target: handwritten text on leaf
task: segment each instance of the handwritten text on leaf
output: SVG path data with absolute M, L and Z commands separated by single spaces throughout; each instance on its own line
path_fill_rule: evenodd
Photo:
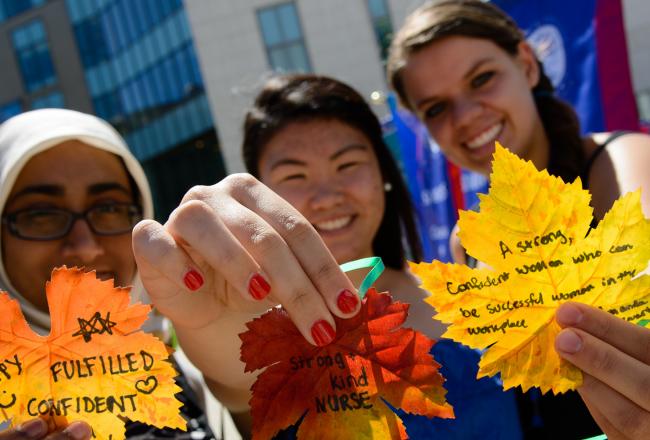
M 336 318 L 337 334 L 335 341 L 324 347 L 315 347 L 306 341 L 283 309 L 274 309 L 261 317 L 248 323 L 248 331 L 240 335 L 242 342 L 242 357 L 248 371 L 267 367 L 259 376 L 252 389 L 253 438 L 270 438 L 280 430 L 294 424 L 304 415 L 297 438 L 334 439 L 348 438 L 363 439 L 396 439 L 407 438 L 402 422 L 383 400 L 408 412 L 446 418 L 453 417 L 453 411 L 444 398 L 446 392 L 442 386 L 443 379 L 438 372 L 439 365 L 435 363 L 429 352 L 434 342 L 418 332 L 400 327 L 406 319 L 408 304 L 394 303 L 388 294 L 380 294 L 370 289 L 357 316 L 345 320 Z
M 480 362 L 479 377 L 490 376 L 500 372 L 505 388 L 521 385 L 524 390 L 536 385 L 544 391 L 563 392 L 581 385 L 582 376 L 579 370 L 560 358 L 554 350 L 554 340 L 560 329 L 554 319 L 556 307 L 567 301 L 577 301 L 602 308 L 617 316 L 635 323 L 650 316 L 650 276 L 636 276 L 646 268 L 650 254 L 650 221 L 644 218 L 640 204 L 640 192 L 626 194 L 618 200 L 595 229 L 588 233 L 592 216 L 589 193 L 582 189 L 580 180 L 568 184 L 544 171 L 540 172 L 497 144 L 489 194 L 481 197 L 480 212 L 466 211 L 460 213 L 459 236 L 468 253 L 491 268 L 473 269 L 466 266 L 439 262 L 411 264 L 411 269 L 423 280 L 423 287 L 432 295 L 426 300 L 438 310 L 435 318 L 451 325 L 444 335 L 474 348 L 487 349 Z

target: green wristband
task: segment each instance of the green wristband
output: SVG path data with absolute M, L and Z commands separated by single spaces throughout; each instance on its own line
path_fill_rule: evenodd
M 358 296 L 362 299 L 366 296 L 367 291 L 383 272 L 385 267 L 381 258 L 379 257 L 369 257 L 345 263 L 339 266 L 345 272 L 371 267 L 371 269 L 363 280 L 358 290 Z

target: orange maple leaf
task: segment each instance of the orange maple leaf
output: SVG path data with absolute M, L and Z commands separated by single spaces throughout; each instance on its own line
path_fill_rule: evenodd
M 370 289 L 362 304 L 360 312 L 354 317 L 346 320 L 335 317 L 338 337 L 326 347 L 316 347 L 308 343 L 299 332 L 284 309 L 277 308 L 246 324 L 249 330 L 239 335 L 242 340 L 241 358 L 246 364 L 246 372 L 268 367 L 259 376 L 252 389 L 253 438 L 270 438 L 280 430 L 295 423 L 304 415 L 298 431 L 298 438 L 339 439 L 344 438 L 367 439 L 408 439 L 401 420 L 384 401 L 407 412 L 433 417 L 453 418 L 453 409 L 445 400 L 446 391 L 442 386 L 444 380 L 438 371 L 439 367 L 430 354 L 434 341 L 414 330 L 400 327 L 407 318 L 408 304 L 393 302 L 390 295 Z
M 147 317 L 151 306 L 141 304 L 129 305 L 129 288 L 114 287 L 112 281 L 99 281 L 94 272 L 84 273 L 82 269 L 62 267 L 54 270 L 46 288 L 51 320 L 51 333 L 47 336 L 40 336 L 33 332 L 22 315 L 19 303 L 3 292 L 0 295 L 0 416 L 16 425 L 38 416 L 47 417 L 56 426 L 63 426 L 74 420 L 84 420 L 90 424 L 97 439 L 124 439 L 124 425 L 122 417 L 158 426 L 185 429 L 185 422 L 178 412 L 181 404 L 173 395 L 181 390 L 174 382 L 175 371 L 169 362 L 164 361 L 168 356 L 167 347 L 155 337 L 138 330 Z

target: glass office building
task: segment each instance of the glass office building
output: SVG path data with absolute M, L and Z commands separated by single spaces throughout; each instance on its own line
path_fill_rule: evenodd
M 0 23 L 10 18 L 18 15 L 44 3 L 47 0 L 0 0 Z
M 66 0 L 67 5 L 88 87 L 96 114 L 112 123 L 125 137 L 138 159 L 143 163 L 154 189 L 158 217 L 167 215 L 191 184 L 213 183 L 224 175 L 223 163 L 217 149 L 217 142 L 186 15 L 181 0 L 98 0 L 92 1 Z
M 143 165 L 153 187 L 157 218 L 164 220 L 192 185 L 213 183 L 226 175 L 185 11 L 181 0 L 0 0 L 0 27 L 11 48 L 13 71 L 0 72 L 0 76 L 19 77 L 20 91 L 3 90 L 0 94 L 0 121 L 26 110 L 49 107 L 63 107 L 92 112 L 109 122 L 118 129 Z
M 9 53 L 3 57 L 12 56 L 25 93 L 30 99 L 21 99 L 17 97 L 5 102 L 0 102 L 0 122 L 18 114 L 27 109 L 49 107 L 63 107 L 62 95 L 54 90 L 57 83 L 57 76 L 53 66 L 47 35 L 43 22 L 40 18 L 29 18 L 13 26 L 9 27 L 5 33 Z M 9 20 L 43 4 L 47 0 L 0 0 L 0 27 Z M 0 87 L 4 86 L 5 82 L 0 82 Z M 6 68 L 6 59 L 2 66 Z

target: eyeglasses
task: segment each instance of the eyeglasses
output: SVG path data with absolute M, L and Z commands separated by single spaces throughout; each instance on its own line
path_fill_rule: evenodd
M 95 235 L 106 236 L 117 235 L 129 232 L 142 218 L 141 208 L 137 205 L 125 203 L 111 203 L 109 204 L 95 205 L 80 213 L 60 208 L 30 208 L 3 215 L 2 223 L 7 225 L 9 232 L 16 237 L 27 240 L 41 241 L 54 240 L 62 238 L 69 234 L 76 220 L 84 219 Z

